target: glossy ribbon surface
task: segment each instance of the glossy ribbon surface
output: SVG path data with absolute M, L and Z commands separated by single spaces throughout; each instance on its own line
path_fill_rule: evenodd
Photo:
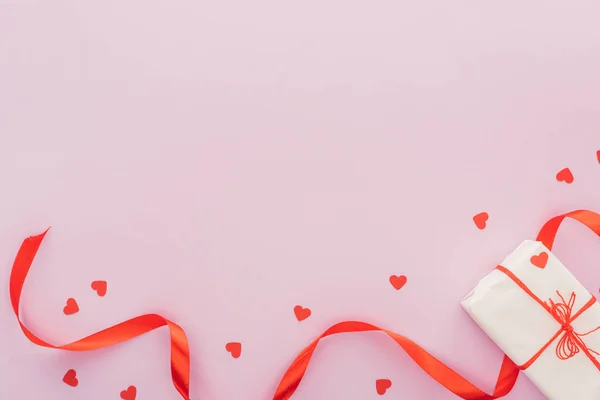
M 472 400 L 487 400 L 496 399 L 504 396 L 510 392 L 516 381 L 519 372 L 518 368 L 509 358 L 505 356 L 502 364 L 495 389 L 492 395 L 486 393 L 475 386 L 456 372 L 444 364 L 408 338 L 398 334 L 367 323 L 354 321 L 345 321 L 331 327 L 315 340 L 299 354 L 287 371 L 277 389 L 273 400 L 286 400 L 290 398 L 298 387 L 307 368 L 313 353 L 320 340 L 328 336 L 341 333 L 376 331 L 384 333 L 394 340 L 413 360 L 420 368 L 447 389 L 463 399 Z
M 185 400 L 189 400 L 190 353 L 186 335 L 181 327 L 157 314 L 147 314 L 133 318 L 69 344 L 57 346 L 49 343 L 41 339 L 24 326 L 20 318 L 19 305 L 23 286 L 28 273 L 40 245 L 47 231 L 41 234 L 27 238 L 23 242 L 15 259 L 10 278 L 10 297 L 12 306 L 21 328 L 27 338 L 36 345 L 55 349 L 75 351 L 89 351 L 103 348 L 123 342 L 166 325 L 169 329 L 171 341 L 171 371 L 173 383 L 178 391 Z
M 541 242 L 551 251 L 558 231 L 558 230 L 562 222 L 567 218 L 573 219 L 581 223 L 590 229 L 595 233 L 600 236 L 600 215 L 594 212 L 587 210 L 578 210 L 560 215 L 551 219 L 547 222 L 545 224 L 540 231 L 536 240 Z

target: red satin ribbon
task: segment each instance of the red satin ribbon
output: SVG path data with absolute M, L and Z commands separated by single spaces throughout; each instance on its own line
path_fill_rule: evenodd
M 169 327 L 171 339 L 171 372 L 174 385 L 185 400 L 189 400 L 189 373 L 190 357 L 187 339 L 183 330 L 176 324 L 156 314 L 148 314 L 131 319 L 72 343 L 61 346 L 52 345 L 40 339 L 24 326 L 19 316 L 19 303 L 23 285 L 33 260 L 46 232 L 42 234 L 25 239 L 16 257 L 10 277 L 10 297 L 14 312 L 23 331 L 28 339 L 39 346 L 72 351 L 88 351 L 110 346 L 136 337 L 165 325 Z M 301 352 L 292 363 L 284 375 L 272 400 L 288 400 L 298 387 L 305 373 L 315 348 L 321 339 L 333 335 L 343 333 L 375 331 L 382 332 L 391 338 L 429 375 L 453 393 L 465 400 L 490 400 L 502 397 L 511 392 L 519 373 L 519 368 L 508 357 L 504 357 L 493 395 L 485 393 L 409 339 L 403 336 L 367 323 L 355 321 L 347 321 L 336 324 L 328 329 Z M 551 249 L 559 226 L 564 219 L 569 217 L 579 221 L 600 235 L 600 215 L 587 210 L 579 210 L 553 218 L 547 222 L 538 235 L 538 239 Z
M 600 215 L 594 212 L 587 210 L 578 210 L 560 215 L 551 219 L 544 224 L 538 235 L 536 240 L 542 242 L 551 251 L 557 234 L 558 229 L 565 218 L 571 218 L 581 223 L 590 229 L 595 233 L 600 236 Z
M 395 341 L 413 360 L 420 367 L 429 375 L 450 391 L 463 399 L 470 400 L 490 400 L 502 397 L 509 393 L 517 380 L 519 369 L 509 358 L 505 356 L 502 364 L 495 389 L 491 396 L 478 388 L 409 339 L 403 336 L 367 323 L 355 321 L 347 321 L 336 324 L 327 330 L 300 353 L 285 373 L 272 400 L 286 400 L 290 398 L 299 386 L 315 349 L 320 340 L 328 336 L 341 333 L 374 331 L 383 332 Z
M 74 351 L 86 351 L 99 349 L 120 343 L 166 325 L 169 329 L 171 341 L 171 371 L 173 383 L 178 391 L 185 400 L 189 400 L 190 353 L 187 339 L 185 333 L 181 327 L 157 314 L 148 314 L 136 317 L 69 344 L 58 346 L 46 342 L 38 337 L 25 327 L 21 320 L 19 312 L 19 303 L 24 282 L 40 245 L 47 231 L 42 234 L 26 238 L 23 242 L 15 259 L 10 278 L 10 297 L 13 309 L 23 332 L 28 339 L 35 344 L 49 348 Z

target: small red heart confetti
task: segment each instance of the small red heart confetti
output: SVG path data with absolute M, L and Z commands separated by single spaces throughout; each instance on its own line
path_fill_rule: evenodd
M 572 173 L 569 168 L 564 168 L 556 174 L 556 179 L 560 182 L 564 182 L 568 184 L 570 184 L 574 181 L 574 177 Z
M 225 347 L 228 352 L 231 353 L 232 357 L 236 359 L 240 357 L 241 353 L 242 347 L 241 343 L 237 342 L 229 342 L 231 343 L 227 343 Z
M 407 281 L 407 277 L 403 275 L 398 276 L 394 275 L 391 275 L 389 279 L 389 280 L 391 284 L 396 290 L 400 290 L 406 283 Z
M 76 313 L 80 310 L 79 309 L 78 305 L 75 299 L 71 298 L 67 299 L 66 305 L 63 309 L 64 314 L 67 315 L 71 315 Z
M 91 284 L 91 288 L 97 292 L 98 296 L 102 297 L 106 295 L 107 289 L 107 282 L 105 281 L 93 281 Z
M 489 219 L 489 216 L 487 212 L 483 212 L 478 214 L 473 217 L 473 220 L 476 226 L 481 230 L 485 229 L 486 227 L 487 220 Z
M 380 379 L 376 380 L 376 389 L 378 394 L 380 395 L 384 395 L 388 389 L 392 386 L 392 382 L 388 379 Z
M 296 305 L 294 308 L 294 312 L 296 317 L 298 321 L 302 321 L 306 319 L 311 316 L 311 310 L 308 308 L 304 308 L 300 305 Z
M 541 252 L 540 254 L 532 256 L 529 261 L 535 266 L 541 269 L 545 269 L 548 259 L 549 256 L 547 252 Z
M 137 394 L 137 390 L 135 386 L 129 386 L 127 390 L 125 390 L 121 391 L 120 396 L 123 400 L 135 400 Z
M 76 387 L 78 384 L 78 380 L 76 376 L 76 371 L 73 369 L 69 369 L 66 373 L 63 378 L 63 382 L 68 385 L 72 387 Z

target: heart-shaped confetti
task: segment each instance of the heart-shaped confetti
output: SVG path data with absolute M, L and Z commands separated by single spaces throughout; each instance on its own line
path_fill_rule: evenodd
M 106 295 L 107 289 L 107 282 L 105 281 L 93 281 L 91 284 L 91 288 L 97 292 L 98 296 L 102 297 Z
M 548 261 L 549 256 L 547 252 L 541 252 L 540 254 L 532 256 L 530 259 L 531 264 L 541 269 L 545 268 Z
M 560 182 L 564 182 L 568 184 L 570 184 L 574 181 L 574 177 L 572 173 L 569 168 L 564 168 L 556 174 L 556 179 Z
M 396 290 L 400 290 L 406 283 L 407 281 L 407 277 L 403 275 L 398 276 L 394 275 L 391 275 L 389 279 L 389 280 L 391 284 Z
M 121 399 L 126 400 L 136 400 L 137 390 L 135 386 L 130 386 L 125 390 L 121 391 L 120 395 Z
M 379 379 L 377 380 L 376 381 L 376 390 L 379 395 L 384 395 L 388 389 L 392 387 L 392 382 L 388 379 Z
M 63 378 L 63 382 L 68 385 L 72 387 L 76 387 L 78 384 L 78 380 L 76 375 L 76 371 L 73 369 L 69 369 L 65 374 Z
M 64 314 L 67 315 L 71 315 L 76 313 L 79 311 L 79 307 L 75 299 L 71 298 L 67 299 L 66 305 L 63 309 Z
M 481 230 L 485 229 L 486 227 L 489 216 L 487 212 L 483 212 L 478 214 L 473 217 L 473 220 L 477 228 Z
M 241 343 L 237 342 L 229 342 L 231 343 L 227 343 L 225 347 L 228 352 L 230 353 L 233 358 L 239 358 L 241 354 L 242 347 Z
M 300 305 L 296 305 L 294 308 L 294 313 L 298 321 L 302 321 L 306 319 L 311 316 L 311 310 L 308 308 L 304 308 Z

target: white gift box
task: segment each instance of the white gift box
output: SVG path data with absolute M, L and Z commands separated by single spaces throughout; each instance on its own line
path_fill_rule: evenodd
M 550 400 L 600 400 L 600 340 L 600 306 L 594 298 L 541 242 L 525 241 L 496 269 L 481 280 L 473 290 L 460 303 L 474 320 L 506 354 L 510 357 Z

